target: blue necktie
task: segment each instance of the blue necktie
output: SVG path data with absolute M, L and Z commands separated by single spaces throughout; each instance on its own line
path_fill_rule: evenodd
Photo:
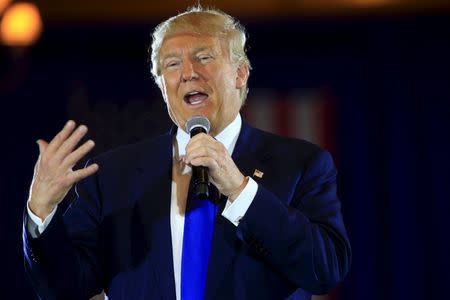
M 208 199 L 200 199 L 194 196 L 189 193 L 186 208 L 184 229 L 182 255 L 181 278 L 181 300 L 199 300 L 204 299 L 206 282 L 210 252 L 214 226 L 214 221 L 216 214 L 216 205 Z

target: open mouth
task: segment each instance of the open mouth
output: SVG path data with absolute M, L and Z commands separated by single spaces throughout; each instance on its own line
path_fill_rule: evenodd
M 185 102 L 190 105 L 197 105 L 201 104 L 208 98 L 208 94 L 198 91 L 192 91 L 185 94 L 184 99 Z

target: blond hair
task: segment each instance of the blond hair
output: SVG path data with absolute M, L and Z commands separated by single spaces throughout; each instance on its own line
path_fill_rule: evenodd
M 207 8 L 198 5 L 188 9 L 184 12 L 170 18 L 159 24 L 155 29 L 152 35 L 153 39 L 151 46 L 151 71 L 157 85 L 161 88 L 161 83 L 160 78 L 161 74 L 160 61 L 159 56 L 161 47 L 166 38 L 177 33 L 191 33 L 218 36 L 228 42 L 230 59 L 232 63 L 243 64 L 250 70 L 251 68 L 250 62 L 246 54 L 245 43 L 246 45 L 246 37 L 245 28 L 235 19 L 229 15 L 217 9 Z M 242 102 L 244 102 L 248 92 L 247 82 L 241 89 L 240 94 Z

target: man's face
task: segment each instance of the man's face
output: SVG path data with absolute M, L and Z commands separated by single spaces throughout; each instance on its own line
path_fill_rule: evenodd
M 171 119 L 181 128 L 185 131 L 185 123 L 191 116 L 198 115 L 206 116 L 211 121 L 211 135 L 218 135 L 226 126 L 234 120 L 241 107 L 240 89 L 244 86 L 248 77 L 248 68 L 243 65 L 239 66 L 230 61 L 228 49 L 224 41 L 215 36 L 192 34 L 178 34 L 168 38 L 163 42 L 160 52 L 161 82 L 161 88 Z

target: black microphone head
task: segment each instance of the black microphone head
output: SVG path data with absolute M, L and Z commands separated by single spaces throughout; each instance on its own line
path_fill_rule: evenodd
M 192 130 L 196 128 L 201 128 L 205 130 L 205 133 L 209 133 L 210 129 L 210 123 L 207 117 L 200 115 L 195 115 L 197 116 L 193 116 L 187 120 L 186 125 L 186 129 L 187 133 L 191 133 Z

